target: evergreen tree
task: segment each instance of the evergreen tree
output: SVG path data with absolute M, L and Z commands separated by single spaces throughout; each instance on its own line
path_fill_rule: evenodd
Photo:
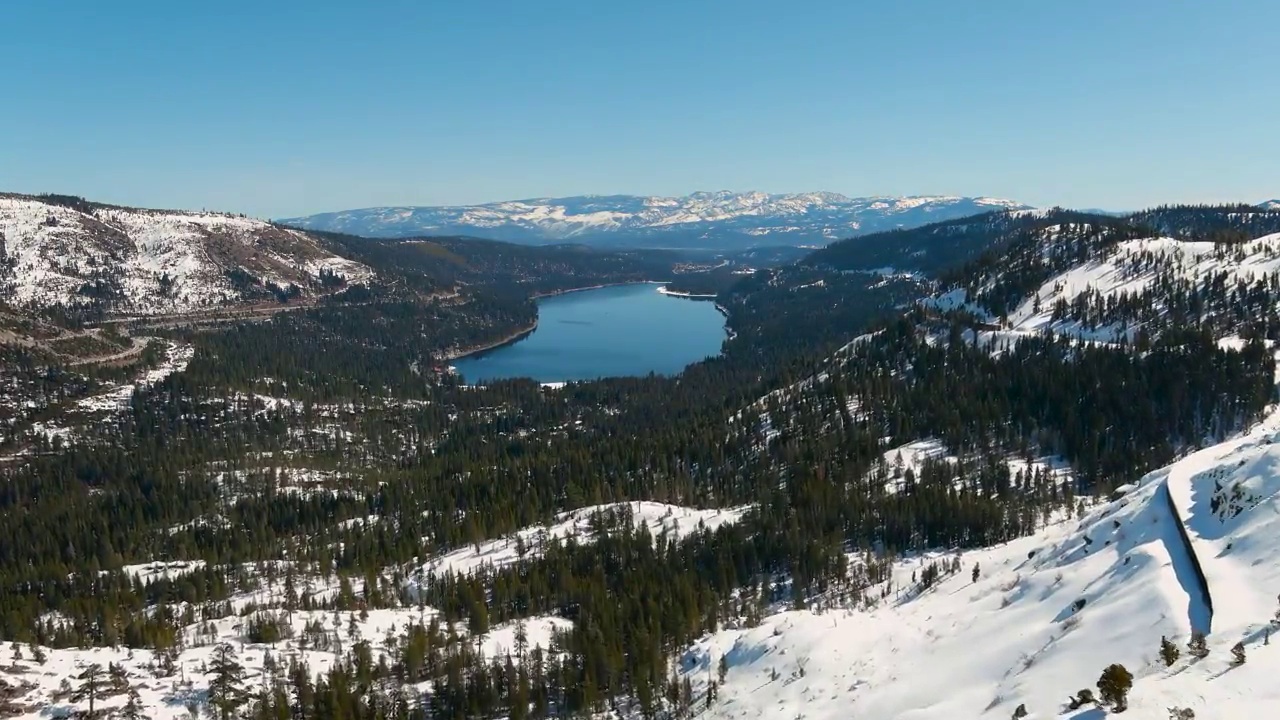
M 1069 704 L 1071 709 L 1077 709 L 1085 705 L 1095 703 L 1096 701 L 1093 691 L 1089 688 L 1083 688 L 1077 692 L 1076 696 L 1072 698 Z
M 1112 664 L 1106 668 L 1100 677 L 1097 684 L 1102 703 L 1111 705 L 1116 713 L 1124 712 L 1127 708 L 1127 697 L 1133 683 L 1133 675 L 1121 664 Z
M 1159 653 L 1162 660 L 1167 667 L 1171 666 L 1180 658 L 1180 651 L 1178 647 L 1166 637 L 1162 636 Z
M 94 663 L 85 667 L 75 678 L 80 682 L 75 688 L 71 697 L 74 702 L 87 701 L 88 706 L 85 716 L 88 720 L 96 718 L 96 703 L 111 687 L 110 679 L 99 664 Z
M 216 720 L 232 720 L 248 699 L 247 693 L 243 686 L 245 672 L 243 667 L 238 661 L 233 646 L 224 642 L 215 648 L 209 667 L 209 673 L 213 676 L 209 686 L 209 704 Z
M 136 688 L 131 685 L 127 688 L 128 697 L 125 705 L 120 709 L 118 717 L 122 720 L 149 720 L 149 717 L 143 704 Z

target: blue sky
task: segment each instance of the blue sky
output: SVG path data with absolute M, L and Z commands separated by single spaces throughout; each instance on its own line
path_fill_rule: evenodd
M 1279 3 L 1269 0 L 1207 3 L 1192 0 L 770 1 L 752 0 L 336 2 L 42 0 L 4 3 L 0 15 L 0 191 L 72 193 L 123 204 L 227 210 L 272 217 L 384 204 L 450 204 L 585 193 L 681 194 L 696 190 L 834 191 L 849 194 L 982 194 L 1016 198 L 1034 204 L 1129 209 L 1161 202 L 1259 200 L 1280 195 Z

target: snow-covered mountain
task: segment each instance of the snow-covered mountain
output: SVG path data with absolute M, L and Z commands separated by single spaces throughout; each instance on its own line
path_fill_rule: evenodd
M 1258 204 L 1258 206 L 1264 209 L 1269 210 L 1280 210 L 1280 199 L 1273 199 Z
M 148 210 L 102 205 L 68 197 L 0 195 L 0 301 L 19 308 L 42 309 L 57 306 L 69 308 L 99 307 L 109 313 L 148 315 L 200 311 L 261 300 L 292 287 L 303 294 L 320 290 L 323 275 L 332 273 L 354 283 L 369 278 L 369 268 L 331 253 L 315 238 L 301 231 L 281 228 L 266 222 L 228 214 Z
M 570 241 L 596 245 L 654 247 L 738 248 L 767 245 L 821 245 L 852 235 L 919 225 L 996 210 L 1029 207 L 1015 201 L 983 197 L 920 196 L 850 198 L 830 192 L 783 194 L 720 192 L 698 192 L 684 197 L 646 197 L 622 195 L 532 199 L 471 206 L 433 207 L 386 207 L 352 210 L 285 219 L 280 222 L 297 227 L 377 237 L 401 237 L 417 235 L 469 235 L 513 242 L 536 244 Z

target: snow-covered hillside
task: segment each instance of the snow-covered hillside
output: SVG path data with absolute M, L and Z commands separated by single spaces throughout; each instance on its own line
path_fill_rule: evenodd
M 60 421 L 45 421 L 34 423 L 29 430 L 31 436 L 42 436 L 50 441 L 58 439 L 65 445 L 77 442 L 75 426 L 91 424 L 96 420 L 113 419 L 116 414 L 128 407 L 130 401 L 137 390 L 157 384 L 173 374 L 182 372 L 189 364 L 194 354 L 194 347 L 168 342 L 162 359 L 157 367 L 139 372 L 129 381 L 118 383 L 107 383 L 91 396 L 62 404 Z M 4 438 L 6 433 L 0 432 L 0 438 Z
M 411 627 L 427 628 L 441 619 L 435 609 L 411 607 L 357 611 L 305 610 L 288 613 L 271 611 L 269 617 L 278 624 L 284 637 L 276 642 L 253 642 L 248 638 L 249 626 L 264 617 L 260 609 L 281 604 L 283 588 L 278 581 L 271 586 L 264 583 L 262 592 L 244 594 L 233 601 L 233 606 L 246 613 L 190 626 L 184 632 L 182 649 L 169 657 L 163 652 L 115 647 L 66 650 L 17 645 L 7 646 L 0 681 L 3 716 L 28 719 L 74 717 L 88 709 L 89 704 L 62 685 L 66 679 L 77 685 L 75 678 L 92 665 L 99 665 L 105 678 L 111 665 L 117 667 L 123 681 L 135 690 L 146 717 L 158 720 L 199 717 L 207 712 L 211 662 L 220 643 L 232 647 L 237 661 L 243 665 L 247 688 L 257 688 L 295 661 L 314 674 L 328 672 L 350 647 L 365 642 L 375 662 L 397 656 L 398 642 Z M 529 648 L 551 649 L 556 635 L 572 627 L 571 621 L 547 615 L 493 627 L 481 636 L 469 636 L 466 627 L 440 622 L 454 648 L 466 647 L 487 657 L 503 657 L 516 652 L 521 636 Z M 97 697 L 97 718 L 120 711 L 128 701 L 127 693 L 107 687 Z M 150 566 L 125 569 L 145 579 L 179 576 L 187 567 L 170 565 L 166 570 Z M 338 594 L 338 584 L 308 581 L 303 590 L 312 597 Z M 424 682 L 409 689 L 426 692 L 431 684 Z
M 1105 666 L 1121 662 L 1135 677 L 1126 718 L 1165 720 L 1171 707 L 1191 708 L 1199 719 L 1272 717 L 1280 703 L 1280 688 L 1273 680 L 1280 667 L 1280 638 L 1269 644 L 1280 585 L 1280 413 L 1275 412 L 1245 436 L 1206 449 L 1138 480 L 1119 499 L 1088 509 L 1082 517 L 1062 518 L 1037 535 L 992 548 L 958 554 L 941 553 L 899 561 L 889 584 L 872 589 L 864 606 L 780 612 L 756 627 L 728 628 L 700 641 L 683 656 L 681 668 L 701 695 L 724 659 L 727 672 L 717 700 L 701 718 L 735 718 L 1009 718 L 1024 704 L 1031 718 L 1102 718 L 1106 713 L 1090 705 L 1071 710 L 1067 699 L 1085 687 L 1094 689 Z M 961 569 L 920 592 L 913 583 L 930 562 Z M 1193 630 L 1207 633 L 1208 657 L 1195 659 L 1186 647 Z M 1180 658 L 1167 667 L 1158 654 L 1163 636 L 1181 648 Z M 1235 663 L 1232 647 L 1243 642 L 1244 665 Z M 1206 597 L 1198 577 L 1197 561 L 1209 588 Z
M 279 228 L 266 222 L 225 214 L 143 210 L 27 196 L 0 195 L 0 299 L 18 307 L 43 308 L 53 306 L 82 307 L 96 302 L 112 312 L 134 314 L 183 313 L 217 308 L 272 296 L 269 284 L 284 290 L 293 285 L 303 292 L 319 290 L 322 272 L 336 274 L 353 283 L 370 278 L 370 271 L 363 265 L 335 255 L 306 233 Z
M 1003 327 L 977 332 L 978 341 L 997 349 L 1028 335 L 1047 334 L 1100 343 L 1133 341 L 1144 324 L 1129 316 L 1123 321 L 1083 324 L 1074 312 L 1063 314 L 1062 309 L 1074 306 L 1083 295 L 1096 307 L 1154 292 L 1150 314 L 1160 314 L 1168 304 L 1156 284 L 1172 281 L 1196 284 L 1209 283 L 1229 289 L 1240 283 L 1264 282 L 1280 271 L 1280 233 L 1224 248 L 1211 242 L 1194 242 L 1165 237 L 1126 240 L 1046 280 L 1002 319 L 980 305 L 969 302 L 964 289 L 953 289 L 928 300 L 927 304 L 940 310 L 966 309 L 988 322 Z
M 1124 717 L 1165 720 L 1173 707 L 1191 710 L 1198 719 L 1272 717 L 1280 706 L 1280 690 L 1271 679 L 1280 668 L 1280 648 L 1269 641 L 1280 625 L 1280 409 L 1273 405 L 1262 420 L 1243 434 L 1194 452 L 1123 487 L 1109 500 L 1088 500 L 1031 536 L 983 550 L 935 552 L 896 561 L 891 581 L 872 587 L 858 601 L 832 594 L 799 611 L 777 607 L 754 628 L 744 621 L 702 639 L 686 651 L 679 669 L 694 687 L 702 718 L 1011 718 L 1046 718 L 1101 719 L 1116 709 L 1070 703 L 1082 688 L 1097 694 L 1103 668 L 1119 662 L 1135 676 Z M 1220 244 L 1153 237 L 1090 244 L 1086 233 L 1051 227 L 1027 240 L 1026 252 L 994 264 L 986 281 L 943 291 L 923 303 L 935 311 L 968 310 L 980 322 L 964 336 L 998 351 L 1024 337 L 1051 335 L 1097 345 L 1128 341 L 1166 326 L 1170 313 L 1197 320 L 1224 347 L 1241 348 L 1240 326 L 1258 310 L 1245 304 L 1255 283 L 1273 284 L 1280 270 L 1280 234 Z M 960 462 L 960 454 L 936 439 L 887 440 L 880 472 L 892 494 L 929 464 L 944 467 Z M 831 403 L 825 370 L 760 400 L 760 407 L 790 399 L 792 406 Z M 1028 472 L 1066 478 L 1071 472 L 1063 460 L 1008 458 L 1011 475 Z M 1003 317 L 980 304 L 1010 286 L 1009 279 L 1035 278 Z M 1196 658 L 1188 646 L 1194 632 L 1206 633 L 1208 656 Z M 1181 651 L 1170 665 L 1160 658 L 1162 637 Z M 946 328 L 925 321 L 931 340 L 946 341 Z M 724 667 L 724 677 L 710 704 L 705 697 Z M 943 569 L 941 579 L 924 588 L 931 567 Z M 766 412 L 761 434 L 776 433 Z M 1194 312 L 1187 313 L 1185 297 L 1197 297 Z M 857 552 L 848 556 L 852 567 L 864 560 Z
M 996 210 L 1028 207 L 1012 200 L 942 196 L 848 198 L 831 192 L 783 194 L 719 192 L 699 192 L 683 197 L 594 196 L 536 199 L 454 207 L 388 207 L 341 211 L 281 221 L 302 228 L 384 237 L 419 235 L 470 235 L 523 243 L 573 241 L 600 245 L 721 248 L 763 245 L 820 245 L 852 235 L 919 225 Z

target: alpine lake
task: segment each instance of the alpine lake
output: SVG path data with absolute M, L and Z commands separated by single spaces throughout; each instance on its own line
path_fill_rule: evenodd
M 619 376 L 676 375 L 688 365 L 719 354 L 725 337 L 725 318 L 712 301 L 660 293 L 660 284 L 640 283 L 572 291 L 538 300 L 538 324 L 532 332 L 513 342 L 453 360 L 452 365 L 468 385 L 512 378 L 529 378 L 546 384 Z

